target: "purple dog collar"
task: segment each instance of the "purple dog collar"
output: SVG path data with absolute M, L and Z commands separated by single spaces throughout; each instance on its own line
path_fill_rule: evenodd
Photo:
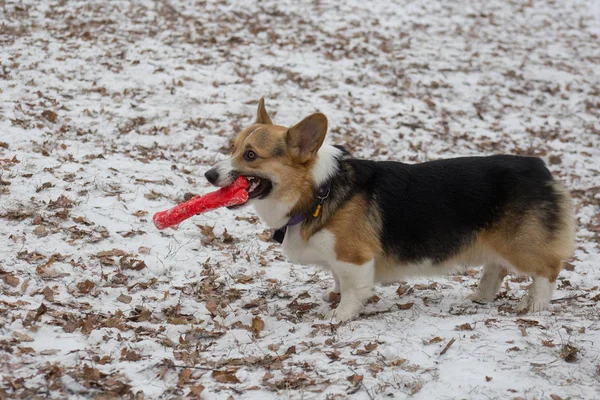
M 279 243 L 283 243 L 284 238 L 288 227 L 297 225 L 306 219 L 306 214 L 297 214 L 288 220 L 287 224 L 282 227 L 275 230 L 273 234 L 272 238 Z M 319 189 L 317 196 L 319 200 L 319 205 L 321 205 L 325 199 L 329 196 L 331 189 L 331 182 L 327 182 L 326 184 Z

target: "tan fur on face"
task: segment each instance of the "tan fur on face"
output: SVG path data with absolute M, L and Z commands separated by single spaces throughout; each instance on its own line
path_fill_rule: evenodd
M 273 124 L 264 106 L 264 100 L 261 99 L 258 106 L 256 122 L 248 128 L 242 131 L 234 141 L 231 162 L 236 171 L 242 175 L 249 176 L 253 175 L 269 179 L 274 184 L 269 198 L 280 202 L 294 205 L 292 214 L 302 211 L 312 203 L 314 186 L 312 175 L 312 168 L 316 160 L 315 155 L 323 142 L 327 128 L 327 118 L 322 114 L 316 113 L 307 117 L 299 123 L 290 128 Z M 247 160 L 244 156 L 248 150 L 252 151 L 258 156 L 253 160 Z
M 231 161 L 235 169 L 242 175 L 256 175 L 269 179 L 274 183 L 272 192 L 269 197 L 285 203 L 294 203 L 299 199 L 312 192 L 312 179 L 310 175 L 310 165 L 303 165 L 295 161 L 287 152 L 285 140 L 288 128 L 276 125 L 254 124 L 239 134 L 235 141 Z M 255 151 L 257 156 L 256 160 L 249 161 L 245 159 L 244 154 L 249 150 Z

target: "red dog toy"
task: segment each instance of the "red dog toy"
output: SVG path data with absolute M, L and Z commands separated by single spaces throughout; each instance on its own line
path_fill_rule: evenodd
M 239 176 L 233 184 L 202 196 L 197 196 L 168 210 L 156 213 L 153 217 L 153 222 L 158 229 L 163 229 L 177 224 L 192 216 L 203 212 L 221 207 L 226 207 L 244 204 L 248 199 L 248 193 L 245 189 L 249 186 L 245 177 Z

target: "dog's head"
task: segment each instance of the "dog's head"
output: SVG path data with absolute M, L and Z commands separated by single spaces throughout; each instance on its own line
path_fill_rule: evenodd
M 245 176 L 249 182 L 248 190 L 250 202 L 256 204 L 267 199 L 293 208 L 303 198 L 311 199 L 317 165 L 317 153 L 323 143 L 327 130 L 327 119 L 323 113 L 313 113 L 290 128 L 273 124 L 265 108 L 263 98 L 258 105 L 256 120 L 252 125 L 240 132 L 234 142 L 231 158 L 218 163 L 204 174 L 211 184 L 222 187 L 229 185 L 239 176 Z

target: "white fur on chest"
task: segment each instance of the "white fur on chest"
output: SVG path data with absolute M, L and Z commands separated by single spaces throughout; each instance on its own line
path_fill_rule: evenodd
M 254 201 L 253 203 L 255 210 L 262 222 L 263 222 L 270 228 L 279 228 L 283 226 L 289 221 L 287 216 L 293 205 L 276 201 L 275 200 L 265 199 L 266 200 Z
M 335 259 L 334 244 L 335 246 L 335 238 L 330 232 L 323 230 L 318 232 L 310 237 L 308 241 L 303 240 L 301 236 L 301 231 L 300 224 L 296 226 L 288 227 L 286 233 L 285 238 L 282 244 L 283 251 L 289 262 L 303 264 L 314 264 L 326 267 Z

